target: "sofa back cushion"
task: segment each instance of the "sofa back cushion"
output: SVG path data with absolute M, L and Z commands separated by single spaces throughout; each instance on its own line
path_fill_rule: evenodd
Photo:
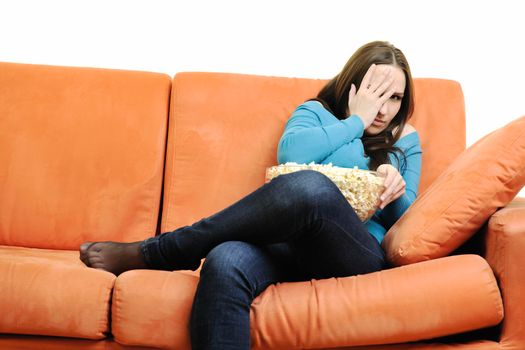
M 115 70 L 0 63 L 0 244 L 42 248 L 77 249 L 79 244 L 86 240 L 107 240 L 130 241 L 145 238 L 155 234 L 159 212 L 165 151 L 166 130 L 171 82 L 169 76 L 163 74 Z
M 170 112 L 162 221 L 161 230 L 165 232 L 212 214 L 246 195 L 264 183 L 266 167 L 276 164 L 277 144 L 287 120 L 296 107 L 307 99 L 315 96 L 327 80 L 256 76 L 252 75 L 217 73 L 184 73 L 174 76 Z M 423 164 L 421 184 L 419 190 L 423 191 L 452 161 L 465 147 L 465 125 L 463 95 L 459 84 L 453 81 L 437 79 L 415 79 L 416 108 L 411 122 L 419 132 L 423 150 Z

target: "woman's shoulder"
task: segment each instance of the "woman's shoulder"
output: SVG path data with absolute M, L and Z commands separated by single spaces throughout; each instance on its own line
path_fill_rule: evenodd
M 334 123 L 338 119 L 329 111 L 323 106 L 323 104 L 318 101 L 314 100 L 309 100 L 304 102 L 297 107 L 294 112 L 293 115 L 299 116 L 303 116 L 314 117 L 318 119 L 323 123 Z
M 300 109 L 300 108 L 307 109 L 315 111 L 323 110 L 325 109 L 323 105 L 318 101 L 314 100 L 308 100 L 299 105 L 297 108 Z
M 407 123 L 404 127 L 400 136 L 400 139 L 413 133 L 416 133 L 417 131 L 412 125 Z
M 403 149 L 413 148 L 414 147 L 418 148 L 420 143 L 419 138 L 417 131 L 413 126 L 409 124 L 405 124 L 405 125 L 401 134 L 399 138 L 394 145 Z

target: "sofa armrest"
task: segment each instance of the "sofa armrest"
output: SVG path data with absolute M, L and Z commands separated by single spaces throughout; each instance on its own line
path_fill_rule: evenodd
M 525 306 L 525 274 L 523 270 L 525 266 L 525 198 L 517 198 L 504 208 L 496 212 L 489 220 L 485 237 L 485 257 L 493 270 L 500 287 L 503 300 L 505 317 L 503 321 L 500 341 L 505 349 L 525 349 Z

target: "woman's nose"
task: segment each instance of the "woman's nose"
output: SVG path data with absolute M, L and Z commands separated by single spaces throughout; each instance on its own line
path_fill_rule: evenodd
M 388 104 L 386 101 L 381 107 L 379 111 L 380 114 L 385 115 L 388 113 Z

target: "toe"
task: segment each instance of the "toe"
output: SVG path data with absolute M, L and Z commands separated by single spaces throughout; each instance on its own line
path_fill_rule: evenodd
M 94 243 L 90 242 L 86 242 L 80 245 L 79 253 L 79 257 L 82 262 L 87 266 L 91 266 L 88 255 L 89 249 Z
M 87 266 L 89 267 L 90 265 L 89 260 L 85 254 L 80 253 L 80 256 L 79 257 L 82 262 Z
M 85 254 L 88 250 L 94 243 L 92 242 L 84 242 L 84 243 L 80 245 L 80 252 L 81 254 Z
M 98 254 L 94 253 L 87 255 L 86 259 L 88 263 L 85 265 L 87 265 L 94 268 L 98 267 L 103 264 L 103 260 Z

